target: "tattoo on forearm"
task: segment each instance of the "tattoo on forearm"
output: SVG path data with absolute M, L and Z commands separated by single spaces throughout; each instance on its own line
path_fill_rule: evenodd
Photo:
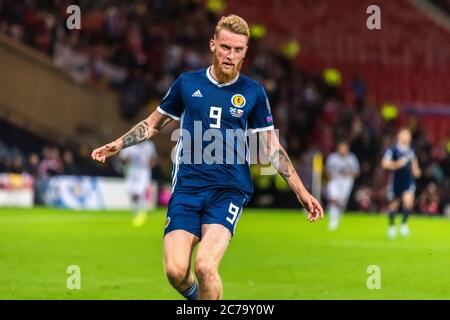
M 123 144 L 122 148 L 126 148 L 137 144 L 149 138 L 149 127 L 146 121 L 142 121 L 134 127 L 131 130 L 121 137 Z
M 113 153 L 117 151 L 116 145 L 115 147 L 113 144 L 108 144 L 107 143 L 106 148 L 108 152 L 112 152 Z
M 286 179 L 288 179 L 295 171 L 295 170 L 285 150 L 283 149 L 278 149 L 272 154 L 271 159 L 271 161 L 280 174 Z

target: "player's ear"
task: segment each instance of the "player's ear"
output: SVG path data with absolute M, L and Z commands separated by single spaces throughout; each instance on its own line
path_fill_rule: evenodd
M 213 53 L 215 53 L 215 50 L 216 44 L 214 39 L 211 39 L 209 44 L 210 46 L 210 51 Z

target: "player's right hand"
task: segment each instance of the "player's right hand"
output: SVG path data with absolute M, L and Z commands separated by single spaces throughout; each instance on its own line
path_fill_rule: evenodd
M 318 220 L 319 218 L 322 219 L 324 218 L 324 213 L 322 208 L 318 200 L 313 197 L 309 192 L 306 191 L 302 193 L 297 195 L 297 197 L 300 203 L 301 203 L 308 213 L 307 218 L 310 222 L 314 222 Z
M 104 163 L 106 160 L 106 158 L 110 157 L 116 154 L 120 151 L 122 147 L 122 143 L 121 142 L 117 140 L 113 142 L 102 146 L 94 150 L 91 154 L 92 159 Z

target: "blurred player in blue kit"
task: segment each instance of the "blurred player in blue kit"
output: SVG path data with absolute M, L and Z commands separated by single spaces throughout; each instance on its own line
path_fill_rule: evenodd
M 385 151 L 382 161 L 382 168 L 390 171 L 389 183 L 387 189 L 387 196 L 389 203 L 389 225 L 387 234 L 389 239 L 394 239 L 397 235 L 397 228 L 395 224 L 395 214 L 401 207 L 402 216 L 402 220 L 400 228 L 400 234 L 405 237 L 409 236 L 410 232 L 408 225 L 408 217 L 414 205 L 415 182 L 415 178 L 420 177 L 421 173 L 415 153 L 411 148 L 411 133 L 409 129 L 403 128 L 398 132 L 397 143 Z

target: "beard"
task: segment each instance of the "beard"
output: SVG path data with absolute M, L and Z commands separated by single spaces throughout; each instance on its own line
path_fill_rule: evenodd
M 223 68 L 223 64 L 221 64 L 219 60 L 215 54 L 213 56 L 213 62 L 215 74 L 217 78 L 216 80 L 220 83 L 226 83 L 231 81 L 236 78 L 242 67 L 243 62 L 243 58 L 238 64 L 233 65 L 232 69 L 228 70 Z

